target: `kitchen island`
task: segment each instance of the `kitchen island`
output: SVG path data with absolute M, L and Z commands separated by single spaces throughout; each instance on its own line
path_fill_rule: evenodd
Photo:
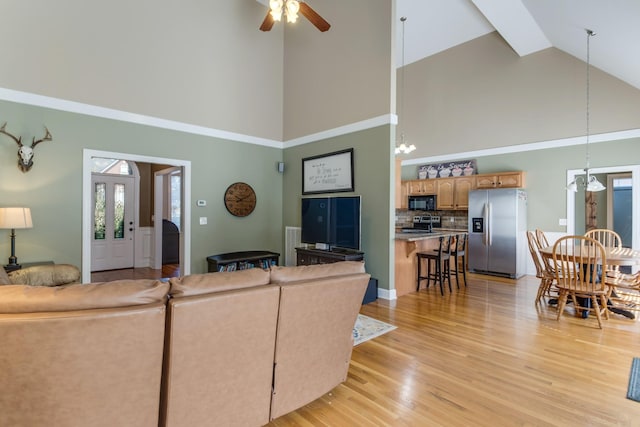
M 453 236 L 468 232 L 465 230 L 441 229 L 437 229 L 438 231 L 419 233 L 396 232 L 395 237 L 395 288 L 397 297 L 416 291 L 417 265 L 417 260 L 416 253 L 422 251 L 430 251 L 438 248 L 440 236 Z

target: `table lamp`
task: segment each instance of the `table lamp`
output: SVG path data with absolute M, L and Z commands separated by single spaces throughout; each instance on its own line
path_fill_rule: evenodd
M 19 229 L 32 228 L 33 226 L 31 215 L 30 208 L 18 207 L 8 207 L 4 208 L 0 208 L 0 229 L 11 229 L 11 255 L 9 258 L 9 264 L 6 266 L 16 269 L 21 267 L 17 262 L 17 258 L 15 255 L 15 229 Z

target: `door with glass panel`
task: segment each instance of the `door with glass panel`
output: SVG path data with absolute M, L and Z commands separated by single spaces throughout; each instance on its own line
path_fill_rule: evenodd
M 632 193 L 633 189 L 632 176 L 629 172 L 628 174 L 611 174 L 607 176 L 607 228 L 615 231 L 621 236 L 622 242 L 624 247 L 632 248 L 632 228 L 633 224 L 632 205 Z
M 92 178 L 92 216 L 93 220 L 91 260 L 91 271 L 97 271 L 128 268 L 134 267 L 134 177 L 124 175 L 106 175 L 93 173 Z

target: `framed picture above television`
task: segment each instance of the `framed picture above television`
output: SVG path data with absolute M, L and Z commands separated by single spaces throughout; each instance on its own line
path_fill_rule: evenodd
M 354 191 L 353 159 L 353 148 L 344 150 L 305 158 L 302 159 L 302 195 L 338 192 L 350 192 Z

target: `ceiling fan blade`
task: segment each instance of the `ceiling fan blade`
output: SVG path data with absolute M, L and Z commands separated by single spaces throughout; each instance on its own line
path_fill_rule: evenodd
M 274 20 L 270 12 L 271 11 L 268 11 L 266 16 L 261 25 L 259 29 L 266 32 L 271 30 L 274 24 Z
M 322 32 L 329 30 L 330 24 L 316 12 L 305 2 L 300 1 L 299 4 L 300 7 L 299 12 L 313 24 L 316 28 Z

